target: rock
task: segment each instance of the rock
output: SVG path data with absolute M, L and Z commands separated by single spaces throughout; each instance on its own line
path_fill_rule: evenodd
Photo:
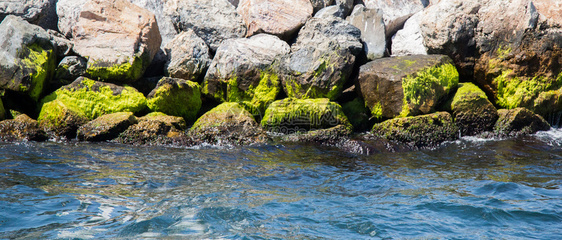
M 420 19 L 421 14 L 416 14 L 408 19 L 405 23 L 402 29 L 392 36 L 391 55 L 394 56 L 417 55 L 427 55 L 427 50 L 424 44 L 423 34 L 422 34 L 420 26 Z
M 228 0 L 234 7 L 238 7 L 239 3 L 239 0 Z
M 287 134 L 333 127 L 341 124 L 351 129 L 352 127 L 339 104 L 332 102 L 327 98 L 311 99 L 301 99 L 287 98 L 272 103 L 266 111 L 261 123 L 264 128 L 269 131 Z
M 523 108 L 516 108 L 511 110 L 503 109 L 498 110 L 499 118 L 494 128 L 495 133 L 501 136 L 515 136 L 531 134 L 535 133 L 538 131 L 546 131 L 550 129 L 550 125 L 539 115 L 535 114 L 527 109 Z
M 492 131 L 498 118 L 497 110 L 489 100 L 484 92 L 474 84 L 470 83 L 460 83 L 457 91 L 452 101 L 451 108 L 453 113 L 455 124 L 459 127 L 460 131 L 463 136 L 473 136 L 488 131 Z
M 18 17 L 12 16 L 7 16 L 0 24 L 0 70 L 0 89 L 6 89 L 26 94 L 36 101 L 41 97 L 45 83 L 49 80 L 54 71 L 56 58 L 54 48 L 51 42 L 48 33 L 39 26 L 33 25 Z
M 20 17 L 26 21 L 40 26 L 44 28 L 56 29 L 56 17 L 55 8 L 56 0 L 4 0 L 0 2 L 0 22 L 7 16 L 11 15 Z
M 278 68 L 279 76 L 282 81 L 283 87 L 289 97 L 298 98 L 327 98 L 334 100 L 341 94 L 343 86 L 351 74 L 356 57 L 362 50 L 362 45 L 360 41 L 360 30 L 343 20 L 334 18 L 330 19 L 311 18 L 300 31 L 296 43 L 292 46 L 290 54 L 284 56 L 280 61 L 280 67 Z
M 69 107 L 59 100 L 55 100 L 42 104 L 40 115 L 39 113 L 38 121 L 41 127 L 46 130 L 49 135 L 53 138 L 64 139 L 72 139 L 76 137 L 76 133 L 79 127 L 88 122 L 89 120 L 84 114 Z
M 167 116 L 160 113 L 152 113 L 144 117 L 138 118 L 138 123 L 131 126 L 123 132 L 113 141 L 121 143 L 138 145 L 142 145 L 146 144 L 151 145 L 166 145 L 173 144 L 177 142 L 184 142 L 187 137 L 183 131 L 185 128 L 185 121 L 180 117 Z
M 450 58 L 443 55 L 415 55 L 409 56 L 397 57 L 378 59 L 361 66 L 358 80 L 360 91 L 367 106 L 370 110 L 373 116 L 378 119 L 411 116 L 432 113 L 440 103 L 447 99 L 450 92 L 454 91 L 457 87 L 459 79 L 458 73 Z
M 132 3 L 138 6 L 148 10 L 154 14 L 156 18 L 158 24 L 158 28 L 161 36 L 162 42 L 162 46 L 167 45 L 178 33 L 175 27 L 171 16 L 167 15 L 165 11 L 165 7 L 168 0 L 128 0 Z
M 365 6 L 369 9 L 377 9 L 381 11 L 385 26 L 386 26 L 387 38 L 389 38 L 394 35 L 397 31 L 401 29 L 405 22 L 408 18 L 416 13 L 421 11 L 430 4 L 430 0 L 395 0 L 391 1 L 371 0 L 364 0 Z
M 155 89 L 158 83 L 163 77 L 161 76 L 157 76 L 155 77 L 144 77 L 135 82 L 131 84 L 132 87 L 136 89 L 144 95 L 147 96 L 151 91 Z
M 205 41 L 212 51 L 215 51 L 223 40 L 233 38 L 240 38 L 245 36 L 246 32 L 246 28 L 241 16 L 237 14 L 234 6 L 226 0 L 168 0 L 165 9 L 166 14 L 172 17 L 174 24 L 179 31 L 186 31 L 191 28 L 194 32 Z
M 252 115 L 239 104 L 232 102 L 223 103 L 201 116 L 194 124 L 189 131 L 190 136 L 197 142 L 223 145 L 247 145 L 259 143 L 263 143 L 267 141 L 267 136 L 263 130 L 254 119 Z
M 37 121 L 24 114 L 20 114 L 14 119 L 5 120 L 0 122 L 0 141 L 44 141 L 48 139 L 47 135 L 39 125 Z
M 2 120 L 6 119 L 6 112 L 2 101 L 0 98 L 0 120 Z
M 155 89 L 150 92 L 147 97 L 147 103 L 150 110 L 156 112 L 161 112 L 170 115 L 182 117 L 187 121 L 196 121 L 196 116 L 200 109 L 202 104 L 199 83 L 181 79 L 164 77 L 158 83 Z
M 311 3 L 313 8 L 313 12 L 317 13 L 323 9 L 328 8 L 326 7 L 331 7 L 332 3 L 333 5 L 334 0 L 310 0 Z
M 334 3 L 335 5 L 343 7 L 345 11 L 345 12 L 346 17 L 352 10 L 354 8 L 355 0 L 334 0 Z
M 359 96 L 353 100 L 342 104 L 342 106 L 344 113 L 348 118 L 355 131 L 363 131 L 368 130 L 373 126 L 370 123 L 370 119 L 371 115 L 369 109 L 365 107 L 365 103 Z
M 218 49 L 204 80 L 202 92 L 220 102 L 239 102 L 253 114 L 258 115 L 262 114 L 270 103 L 274 101 L 276 97 L 281 90 L 280 82 L 277 76 L 272 69 L 271 66 L 276 59 L 290 52 L 289 45 L 275 36 L 264 34 L 259 34 L 247 39 L 230 39 L 225 41 Z
M 66 37 L 71 39 L 73 29 L 79 19 L 80 13 L 84 4 L 89 0 L 57 0 L 56 7 L 56 11 L 58 18 L 58 28 L 61 33 Z
M 391 119 L 373 126 L 372 132 L 376 136 L 387 140 L 394 141 L 405 144 L 415 149 L 424 148 L 433 148 L 446 141 L 452 141 L 458 139 L 458 128 L 453 122 L 451 115 L 446 112 L 438 112 L 433 114 L 411 117 L 399 118 Z
M 338 146 L 342 144 L 346 141 L 350 141 L 349 137 L 352 135 L 352 130 L 348 126 L 344 125 L 337 125 L 337 126 L 325 129 L 321 129 L 304 132 L 298 132 L 287 135 L 282 136 L 282 141 L 288 142 L 309 143 L 315 143 L 327 146 Z
M 297 30 L 304 25 L 307 20 L 312 16 L 313 10 L 312 3 L 308 0 L 241 0 L 237 10 L 244 20 L 247 28 L 247 36 L 251 36 L 260 33 L 267 33 L 272 34 L 284 39 L 290 39 Z
M 362 5 L 356 5 L 351 14 L 346 20 L 356 27 L 361 30 L 361 39 L 364 43 L 364 50 L 369 60 L 373 60 L 384 56 L 386 49 L 386 43 L 385 26 L 383 20 L 383 15 L 382 11 L 375 9 L 370 9 L 366 8 Z
M 62 59 L 67 56 L 71 54 L 73 50 L 72 50 L 74 45 L 73 42 L 67 39 L 60 33 L 56 31 L 49 29 L 47 31 L 48 35 L 49 34 L 51 41 L 53 45 L 56 50 L 55 52 L 58 60 Z
M 53 101 L 57 101 L 65 107 L 90 120 L 92 120 L 103 115 L 118 112 L 128 112 L 139 113 L 147 108 L 147 101 L 143 94 L 131 87 L 127 86 L 124 87 L 109 83 L 100 82 L 81 77 L 72 83 L 61 88 L 49 95 L 45 97 L 42 101 L 43 106 L 38 119 L 40 123 L 47 118 L 52 119 L 62 119 L 60 112 L 46 107 L 45 104 Z
M 75 52 L 88 59 L 88 67 L 87 72 L 90 77 L 107 81 L 122 82 L 131 82 L 139 79 L 143 74 L 160 48 L 161 38 L 154 14 L 125 0 L 89 0 L 82 8 L 79 19 L 72 31 Z
M 86 73 L 87 64 L 87 60 L 81 57 L 75 56 L 69 56 L 62 59 L 56 69 L 54 79 L 50 82 L 49 86 L 50 90 L 54 91 L 55 90 L 63 86 L 71 83 L 79 77 L 84 76 Z
M 77 136 L 78 139 L 84 141 L 102 141 L 111 140 L 117 137 L 121 133 L 126 130 L 129 126 L 137 123 L 137 119 L 132 112 L 121 112 L 117 113 L 109 114 L 98 117 L 94 120 L 89 122 L 78 129 Z
M 190 28 L 189 30 L 183 32 L 178 35 L 168 44 L 164 48 L 168 57 L 168 61 L 166 62 L 164 72 L 167 77 L 180 78 L 192 81 L 197 81 L 201 75 L 205 73 L 211 62 L 211 58 L 208 47 L 203 40 L 196 35 Z
M 340 18 L 342 19 L 346 17 L 346 13 L 344 8 L 342 6 L 338 5 L 333 5 L 335 6 L 329 6 L 321 9 L 313 16 L 316 18 L 326 19 L 335 17 L 336 18 Z

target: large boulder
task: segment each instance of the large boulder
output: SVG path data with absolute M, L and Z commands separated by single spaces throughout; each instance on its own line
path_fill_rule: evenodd
M 77 139 L 85 141 L 104 141 L 111 140 L 119 136 L 120 133 L 126 130 L 129 126 L 137 123 L 137 119 L 132 112 L 120 112 L 118 113 L 114 113 L 101 116 L 92 121 L 89 122 L 79 128 L 77 132 Z
M 154 14 L 125 0 L 90 0 L 82 6 L 78 21 L 73 29 L 72 34 L 75 45 L 74 49 L 76 53 L 88 59 L 88 67 L 87 72 L 90 77 L 112 82 L 131 82 L 139 79 L 143 74 L 160 48 L 161 38 Z
M 37 121 L 24 114 L 21 114 L 13 119 L 5 120 L 0 122 L 0 140 L 3 141 L 44 141 L 48 139 L 47 135 L 43 129 L 39 125 Z
M 205 43 L 202 39 L 195 34 L 193 30 L 190 29 L 179 34 L 164 47 L 168 60 L 165 65 L 164 72 L 166 76 L 174 78 L 180 78 L 192 81 L 197 81 L 201 75 L 205 73 L 211 62 L 211 58 L 208 46 Z
M 312 17 L 313 7 L 309 0 L 241 0 L 238 6 L 237 10 L 244 20 L 247 27 L 247 36 L 251 36 L 260 33 L 267 33 L 272 34 L 284 39 L 288 39 L 304 25 L 308 18 Z
M 267 136 L 263 130 L 255 120 L 250 112 L 244 109 L 240 104 L 233 102 L 223 103 L 204 114 L 196 121 L 189 131 L 189 134 L 195 142 L 200 143 L 221 144 L 248 145 L 258 143 L 263 143 L 267 140 Z
M 240 102 L 253 114 L 258 115 L 264 111 L 270 103 L 274 101 L 276 97 L 281 90 L 281 86 L 278 77 L 270 67 L 276 59 L 290 52 L 289 45 L 275 36 L 264 34 L 259 34 L 247 39 L 232 39 L 224 41 L 218 49 L 204 80 L 202 92 L 220 102 Z
M 140 145 L 159 145 L 189 142 L 184 132 L 186 128 L 186 124 L 183 118 L 180 117 L 168 116 L 162 113 L 151 113 L 151 114 L 137 119 L 138 123 L 130 126 L 115 139 L 113 141 L 121 143 Z
M 287 134 L 306 131 L 329 128 L 339 125 L 344 125 L 351 130 L 352 127 L 339 104 L 332 102 L 327 98 L 309 99 L 301 99 L 287 98 L 272 103 L 266 111 L 261 123 L 262 126 L 269 131 Z
M 220 45 L 223 40 L 233 38 L 240 38 L 245 36 L 246 30 L 243 19 L 236 11 L 235 7 L 226 0 L 168 0 L 165 9 L 165 13 L 171 17 L 176 27 L 179 31 L 186 31 L 192 28 L 194 32 L 205 41 L 212 51 L 215 51 Z
M 391 119 L 381 123 L 374 125 L 372 131 L 375 136 L 384 139 L 404 144 L 414 149 L 423 148 L 434 148 L 446 141 L 452 141 L 458 139 L 458 128 L 453 122 L 453 120 L 450 114 L 446 112 L 438 112 L 436 113 L 412 117 L 399 118 Z
M 56 15 L 55 8 L 56 0 L 4 0 L 0 2 L 0 22 L 7 16 L 11 15 L 20 17 L 29 22 L 33 24 L 39 25 L 44 28 L 56 29 Z
M 202 104 L 199 83 L 181 79 L 164 77 L 158 83 L 155 89 L 150 92 L 147 97 L 147 104 L 151 111 L 164 113 L 168 115 L 183 117 L 186 121 L 191 122 L 196 120 L 196 116 L 200 109 Z
M 515 136 L 531 134 L 535 133 L 539 131 L 546 131 L 550 129 L 550 125 L 539 115 L 535 114 L 527 109 L 525 108 L 517 108 L 509 110 L 503 109 L 498 110 L 499 118 L 497 122 L 494 127 L 494 132 L 500 136 Z
M 12 91 L 19 92 L 29 95 L 34 100 L 38 100 L 43 92 L 44 86 L 52 75 L 56 66 L 56 60 L 55 51 L 47 32 L 38 26 L 30 24 L 19 17 L 13 16 L 7 16 L 0 25 L 0 89 L 7 89 Z
M 498 118 L 498 114 L 497 110 L 489 100 L 484 92 L 474 84 L 470 83 L 460 83 L 457 92 L 452 100 L 451 107 L 455 123 L 459 127 L 460 131 L 463 136 L 471 136 L 493 130 L 495 124 Z
M 399 116 L 403 117 L 408 116 L 414 116 L 434 112 L 440 103 L 447 99 L 448 95 L 456 90 L 459 79 L 458 73 L 450 58 L 443 55 L 416 55 L 410 56 L 397 57 L 378 59 L 361 66 L 358 81 L 358 86 L 367 106 L 375 118 L 393 118 Z
M 373 60 L 384 56 L 386 49 L 386 45 L 385 26 L 383 20 L 383 11 L 376 9 L 370 9 L 366 8 L 362 5 L 356 5 L 351 14 L 346 20 L 356 27 L 361 30 L 361 39 L 364 43 L 364 50 L 368 59 Z
M 357 55 L 362 51 L 363 46 L 360 41 L 361 31 L 354 26 L 341 19 L 333 18 L 328 19 L 312 18 L 306 24 L 299 32 L 296 42 L 291 48 L 291 53 L 285 56 L 280 60 L 279 75 L 282 81 L 283 87 L 287 95 L 294 98 L 327 98 L 334 100 L 341 94 L 343 86 L 348 79 L 353 69 Z

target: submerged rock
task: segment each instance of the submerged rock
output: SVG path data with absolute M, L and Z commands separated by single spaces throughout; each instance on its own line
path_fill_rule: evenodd
M 457 91 L 451 103 L 451 109 L 453 113 L 455 124 L 459 127 L 460 131 L 463 136 L 473 136 L 488 131 L 492 131 L 498 118 L 498 114 L 497 110 L 489 100 L 483 91 L 472 83 L 460 83 Z
M 253 115 L 261 115 L 270 103 L 274 101 L 276 97 L 281 90 L 281 86 L 277 74 L 273 71 L 271 66 L 277 58 L 289 52 L 289 45 L 285 42 L 274 36 L 265 34 L 259 34 L 247 39 L 231 39 L 227 40 L 219 47 L 206 75 L 203 85 L 203 93 L 220 102 L 239 102 L 250 111 Z
M 368 59 L 372 60 L 383 57 L 386 51 L 386 45 L 385 26 L 383 20 L 383 12 L 377 9 L 370 9 L 366 8 L 362 5 L 356 5 L 351 14 L 346 20 L 356 27 L 361 30 L 361 39 L 364 43 L 364 50 Z
M 192 28 L 194 32 L 205 41 L 212 51 L 215 51 L 220 45 L 223 40 L 233 38 L 240 38 L 245 36 L 246 30 L 242 17 L 237 13 L 235 8 L 231 3 L 226 0 L 168 0 L 165 9 L 165 13 L 171 17 L 176 27 L 179 31 L 186 31 Z
M 308 18 L 310 18 L 313 12 L 313 8 L 309 0 L 241 0 L 238 6 L 237 10 L 244 20 L 247 28 L 247 36 L 251 36 L 260 33 L 267 33 L 272 34 L 284 39 L 288 39 L 304 25 Z
M 195 34 L 193 30 L 190 29 L 181 33 L 171 40 L 164 48 L 168 57 L 165 67 L 164 72 L 166 76 L 174 78 L 179 78 L 192 81 L 197 81 L 201 75 L 205 73 L 211 62 L 211 58 L 208 47 L 202 39 Z
M 531 134 L 535 133 L 539 131 L 546 131 L 550 129 L 550 125 L 539 115 L 535 114 L 529 110 L 524 108 L 516 108 L 511 110 L 503 109 L 498 110 L 499 118 L 494 128 L 495 133 L 501 136 L 515 136 Z
M 77 22 L 73 29 L 72 34 L 75 45 L 74 50 L 80 55 L 88 59 L 88 65 L 87 72 L 90 77 L 106 81 L 121 82 L 132 82 L 138 80 L 143 74 L 160 48 L 161 38 L 154 14 L 125 0 L 90 0 L 83 5 Z
M 394 141 L 405 144 L 415 149 L 422 148 L 429 148 L 436 147 L 443 142 L 448 141 L 452 141 L 458 139 L 458 128 L 453 122 L 451 115 L 446 112 L 438 112 L 433 114 L 411 117 L 399 118 L 391 119 L 373 126 L 372 132 L 376 136 L 387 140 Z
M 343 86 L 349 77 L 353 69 L 357 55 L 362 51 L 363 46 L 360 41 L 361 31 L 344 20 L 335 18 L 328 19 L 312 18 L 306 24 L 300 31 L 296 42 L 291 49 L 291 53 L 285 56 L 280 60 L 279 73 L 279 77 L 282 81 L 283 87 L 288 96 L 294 98 L 327 98 L 334 100 L 342 93 Z
M 266 111 L 261 124 L 267 131 L 287 134 L 312 130 L 323 129 L 333 127 L 339 125 L 343 125 L 351 129 L 352 127 L 339 104 L 332 102 L 327 98 L 313 99 L 301 99 L 287 98 L 272 103 Z
M 443 55 L 415 55 L 409 56 L 397 57 L 378 59 L 361 66 L 358 80 L 360 91 L 367 106 L 375 118 L 388 118 L 412 116 L 434 112 L 439 104 L 446 100 L 449 94 L 457 88 L 459 77 L 458 73 L 450 58 Z
M 266 142 L 268 138 L 264 131 L 254 119 L 254 117 L 238 103 L 231 102 L 223 103 L 201 116 L 194 124 L 189 131 L 189 135 L 194 141 L 199 143 L 222 144 L 247 145 Z
M 94 120 L 87 123 L 79 128 L 77 132 L 77 139 L 85 141 L 104 141 L 111 140 L 117 137 L 131 125 L 137 123 L 137 119 L 132 112 L 121 112 L 117 113 L 109 114 L 98 117 Z
M 47 135 L 43 129 L 39 126 L 38 122 L 34 120 L 25 114 L 21 114 L 13 119 L 5 120 L 0 122 L 0 140 L 3 141 L 44 141 L 48 139 Z
M 13 16 L 7 16 L 0 24 L 0 64 L 1 68 L 0 73 L 0 89 L 5 89 L 26 94 L 36 101 L 42 96 L 44 86 L 51 77 L 55 69 L 56 59 L 55 50 L 50 40 L 49 34 L 40 27 L 29 23 L 19 17 Z
M 129 128 L 120 134 L 118 138 L 114 139 L 113 141 L 121 143 L 138 145 L 142 145 L 146 144 L 151 145 L 164 145 L 173 144 L 179 142 L 186 142 L 188 138 L 185 134 L 184 130 L 186 127 L 185 121 L 180 117 L 168 116 L 162 113 L 152 113 L 148 115 L 137 119 L 138 123 L 130 126 Z
M 161 112 L 169 115 L 182 117 L 187 121 L 196 121 L 196 116 L 200 109 L 202 104 L 199 83 L 181 79 L 164 77 L 158 83 L 155 89 L 150 92 L 147 97 L 147 104 L 150 110 L 156 112 Z

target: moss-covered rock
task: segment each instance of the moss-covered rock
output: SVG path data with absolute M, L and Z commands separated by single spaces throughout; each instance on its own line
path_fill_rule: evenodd
M 43 129 L 39 126 L 38 122 L 34 120 L 28 116 L 24 114 L 20 114 L 14 119 L 5 120 L 0 122 L 0 140 L 5 141 L 21 141 L 25 140 L 32 141 L 44 141 L 48 139 L 47 135 Z
M 76 132 L 79 127 L 84 124 L 88 122 L 89 120 L 84 114 L 69 107 L 59 100 L 55 100 L 47 102 L 42 105 L 41 111 L 38 118 L 38 121 L 41 127 L 44 128 L 51 137 L 56 138 L 72 139 L 76 136 Z
M 516 108 L 511 110 L 503 109 L 498 110 L 499 118 L 495 125 L 494 130 L 495 133 L 500 136 L 514 136 L 532 134 L 538 131 L 545 131 L 550 129 L 550 125 L 540 116 L 525 108 Z
M 287 135 L 282 136 L 282 140 L 289 142 L 312 143 L 316 143 L 328 146 L 337 146 L 342 144 L 346 141 L 349 141 L 352 131 L 349 126 L 343 125 L 339 125 L 331 128 L 315 130 L 306 132 L 299 132 Z
M 247 145 L 266 142 L 268 138 L 266 134 L 255 120 L 251 113 L 244 109 L 240 104 L 233 102 L 225 102 L 214 108 L 200 117 L 190 129 L 189 133 L 193 140 L 200 143 L 220 144 Z
M 484 132 L 493 130 L 495 124 L 498 118 L 497 110 L 489 100 L 484 92 L 474 84 L 470 83 L 460 83 L 457 91 L 451 103 L 451 108 L 454 117 L 455 123 L 459 128 L 463 136 L 472 136 Z
M 196 116 L 200 109 L 202 104 L 199 84 L 186 80 L 181 79 L 164 77 L 158 83 L 155 89 L 150 92 L 147 96 L 148 100 L 147 104 L 151 111 L 160 112 L 170 115 L 182 117 L 187 121 L 192 122 L 196 120 Z
M 366 105 L 370 110 L 374 118 L 388 118 L 412 116 L 431 113 L 435 111 L 437 106 L 447 99 L 448 95 L 456 90 L 459 80 L 459 75 L 450 58 L 443 55 L 415 55 L 409 56 L 397 57 L 378 59 L 361 66 L 359 78 L 359 87 Z
M 110 140 L 116 138 L 119 134 L 127 129 L 131 125 L 137 123 L 137 119 L 132 112 L 120 112 L 116 113 L 104 115 L 97 118 L 80 127 L 77 132 L 77 137 L 79 140 L 90 141 L 103 141 Z
M 342 104 L 342 106 L 344 113 L 348 118 L 350 122 L 353 126 L 355 131 L 363 131 L 368 130 L 373 125 L 369 123 L 371 114 L 369 110 L 365 106 L 364 100 L 358 97 L 351 101 L 346 103 Z
M 266 112 L 260 124 L 269 131 L 289 134 L 291 133 L 328 128 L 340 125 L 344 125 L 351 129 L 352 127 L 339 104 L 332 102 L 327 98 L 313 99 L 302 99 L 287 98 L 272 103 Z
M 138 145 L 166 145 L 179 143 L 189 142 L 184 130 L 186 128 L 185 121 L 180 117 L 168 116 L 162 113 L 151 113 L 151 114 L 137 119 L 139 123 L 132 125 L 119 135 L 119 137 L 113 140 L 115 142 Z
M 130 112 L 137 113 L 147 109 L 147 101 L 143 94 L 139 92 L 135 89 L 127 86 L 123 87 L 117 85 L 95 81 L 81 76 L 72 83 L 61 88 L 46 97 L 42 101 L 42 105 L 57 100 L 68 108 L 74 111 L 90 120 L 92 120 L 102 115 L 119 112 Z M 42 107 L 39 119 L 42 119 L 53 113 Z
M 412 117 L 396 118 L 374 125 L 372 131 L 375 136 L 392 141 L 403 143 L 413 148 L 428 148 L 435 147 L 445 141 L 450 141 L 458 139 L 458 128 L 453 122 L 451 115 L 446 112 L 438 112 L 436 113 Z

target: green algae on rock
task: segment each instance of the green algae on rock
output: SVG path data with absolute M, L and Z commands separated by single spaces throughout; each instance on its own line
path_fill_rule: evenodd
M 413 148 L 430 148 L 435 147 L 442 143 L 442 142 L 456 140 L 458 137 L 458 128 L 453 122 L 451 115 L 446 112 L 438 112 L 436 113 L 412 117 L 407 117 L 391 119 L 373 126 L 372 132 L 376 136 L 387 140 L 394 141 L 405 144 Z
M 189 131 L 190 136 L 196 141 L 205 143 L 222 144 L 247 145 L 266 142 L 268 138 L 266 134 L 255 120 L 251 113 L 246 110 L 241 104 L 234 102 L 225 102 L 212 109 L 200 117 L 194 124 Z
M 332 102 L 327 98 L 311 99 L 303 99 L 287 98 L 272 103 L 266 111 L 260 124 L 269 131 L 283 133 L 292 133 L 333 127 L 341 124 L 351 129 L 352 127 L 339 104 Z
M 141 78 L 144 73 L 144 71 L 148 65 L 144 63 L 141 57 L 134 57 L 132 61 L 129 60 L 122 63 L 115 64 L 111 64 L 106 62 L 98 61 L 89 61 L 88 66 L 86 70 L 86 74 L 91 78 L 102 81 L 111 81 L 115 82 L 118 81 L 131 82 Z
M 414 116 L 422 114 L 427 114 L 435 111 L 437 106 L 445 100 L 449 94 L 456 90 L 459 80 L 459 75 L 450 58 L 443 55 L 415 55 L 411 56 L 395 57 L 378 59 L 360 67 L 359 84 L 360 90 L 366 105 L 371 111 L 373 117 L 379 119 L 410 116 Z
M 501 136 L 511 136 L 526 135 L 535 133 L 538 131 L 545 131 L 550 129 L 550 125 L 539 115 L 534 113 L 526 108 L 517 108 L 513 109 L 502 109 L 498 110 L 499 118 L 495 125 L 494 130 L 494 134 Z
M 44 128 L 52 137 L 57 138 L 62 138 L 71 139 L 75 137 L 77 129 L 82 125 L 88 122 L 89 120 L 84 114 L 78 111 L 72 109 L 56 98 L 55 100 L 44 103 L 41 108 L 41 111 L 37 120 L 42 128 Z
M 147 104 L 151 111 L 164 113 L 169 115 L 182 117 L 187 121 L 195 121 L 202 104 L 200 89 L 199 84 L 191 81 L 181 79 L 164 77 L 158 83 L 155 89 L 147 95 Z
M 131 125 L 137 123 L 137 119 L 132 112 L 120 112 L 118 113 L 114 113 L 101 116 L 83 125 L 78 129 L 77 134 L 77 139 L 85 141 L 102 141 L 111 140 L 119 136 L 119 134 L 127 129 Z
M 455 123 L 460 129 L 462 135 L 467 136 L 472 136 L 483 132 L 492 130 L 498 118 L 497 110 L 489 100 L 486 95 L 482 90 L 472 83 L 460 83 L 457 91 L 452 100 L 450 108 L 453 113 Z

